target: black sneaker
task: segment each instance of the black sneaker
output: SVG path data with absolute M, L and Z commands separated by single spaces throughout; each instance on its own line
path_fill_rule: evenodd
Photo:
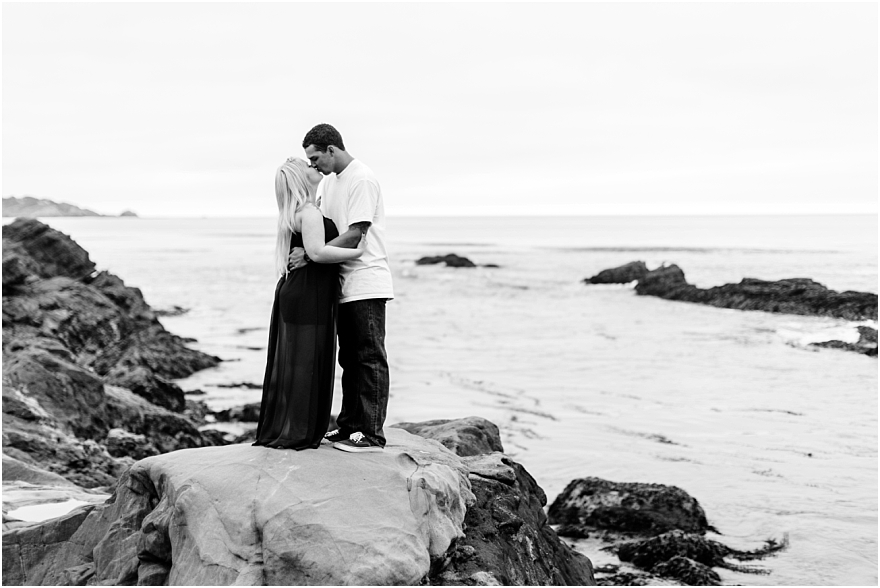
M 349 435 L 343 433 L 341 429 L 338 428 L 325 434 L 322 442 L 334 443 L 340 441 L 347 440 L 349 437 Z
M 371 443 L 361 432 L 355 432 L 346 440 L 333 443 L 333 447 L 343 451 L 359 453 L 362 452 L 380 452 L 384 451 L 384 448 L 378 445 Z

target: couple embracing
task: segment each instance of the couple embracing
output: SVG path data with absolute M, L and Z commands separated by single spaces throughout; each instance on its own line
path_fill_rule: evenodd
M 274 182 L 279 213 L 275 264 L 281 276 L 276 287 L 269 336 L 269 348 L 255 445 L 296 450 L 318 448 L 322 441 L 348 453 L 382 451 L 385 445 L 383 429 L 389 394 L 389 375 L 385 345 L 385 305 L 393 296 L 391 275 L 385 247 L 385 214 L 380 186 L 372 171 L 346 151 L 340 133 L 329 124 L 318 124 L 307 133 L 302 144 L 309 162 L 292 157 L 279 167 Z M 343 399 L 335 430 L 328 432 L 335 371 L 337 334 L 342 378 Z

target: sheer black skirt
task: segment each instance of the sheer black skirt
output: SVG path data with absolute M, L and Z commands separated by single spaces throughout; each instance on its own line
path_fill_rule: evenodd
M 337 264 L 309 263 L 306 267 L 293 271 L 280 279 L 276 287 L 270 329 L 268 354 L 259 421 L 255 445 L 299 450 L 318 447 L 329 425 L 336 361 L 336 323 L 339 289 L 339 268 Z M 336 236 L 335 226 L 330 232 L 325 219 L 325 231 L 328 241 Z M 291 246 L 302 246 L 299 240 Z

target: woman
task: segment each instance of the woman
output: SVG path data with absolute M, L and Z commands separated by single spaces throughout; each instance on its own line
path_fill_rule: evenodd
M 301 159 L 289 158 L 277 171 L 275 181 L 276 198 L 279 210 L 275 266 L 282 275 L 276 287 L 270 328 L 268 357 L 255 445 L 299 450 L 318 447 L 328 427 L 334 380 L 336 340 L 336 322 L 339 288 L 338 263 L 360 257 L 366 244 L 363 238 L 355 250 L 325 244 L 339 235 L 334 223 L 323 216 L 315 204 L 315 197 L 322 175 Z M 304 247 L 312 263 L 291 272 L 286 268 L 291 247 Z

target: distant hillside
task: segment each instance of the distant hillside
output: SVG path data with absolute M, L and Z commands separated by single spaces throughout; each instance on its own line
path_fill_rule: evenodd
M 19 198 L 14 196 L 2 198 L 2 217 L 22 217 L 26 218 L 49 217 L 105 216 L 88 209 L 65 203 L 59 203 L 46 199 L 40 199 L 29 196 Z M 138 216 L 130 211 L 126 211 L 120 216 Z

